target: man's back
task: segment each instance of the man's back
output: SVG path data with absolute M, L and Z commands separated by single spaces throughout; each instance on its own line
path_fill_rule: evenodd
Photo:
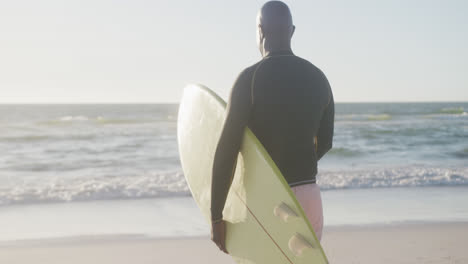
M 227 107 L 226 118 L 214 159 L 212 185 L 212 195 L 223 199 L 212 199 L 212 220 L 222 219 L 222 211 L 227 193 L 226 187 L 230 185 L 245 126 L 250 128 L 268 152 L 291 187 L 316 182 L 317 162 L 332 146 L 334 123 L 334 101 L 330 86 L 325 76 L 319 69 L 309 62 L 296 56 L 290 50 L 286 51 L 272 52 L 257 63 L 241 72 L 232 89 Z
M 289 51 L 271 53 L 260 62 L 249 68 L 251 72 L 251 85 L 250 89 L 251 105 L 248 126 L 260 140 L 291 186 L 315 182 L 315 176 L 317 172 L 317 160 L 326 152 L 324 148 L 331 147 L 331 142 L 333 130 L 333 100 L 331 90 L 327 80 L 323 73 L 309 62 L 294 55 Z M 319 141 L 316 149 L 315 139 Z

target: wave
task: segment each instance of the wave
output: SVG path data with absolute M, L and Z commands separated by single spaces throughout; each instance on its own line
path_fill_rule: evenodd
M 424 114 L 423 117 L 432 118 L 451 118 L 464 117 L 468 116 L 468 114 L 463 107 L 459 106 L 461 107 L 446 107 L 427 113 Z
M 387 168 L 362 170 L 330 171 L 320 172 L 317 178 L 317 181 L 321 189 L 347 189 L 391 187 L 409 187 L 432 186 L 445 186 L 468 185 L 468 168 L 437 168 L 415 167 L 401 167 L 399 168 Z
M 392 116 L 388 114 L 382 114 L 378 115 L 368 115 L 367 120 L 372 121 L 383 121 L 392 119 Z
M 23 136 L 12 136 L 0 137 L 0 142 L 30 142 L 46 140 L 50 139 L 50 136 L 46 135 L 25 135 Z
M 10 185 L 2 184 L 0 191 L 0 205 L 47 203 L 119 199 L 160 198 L 190 196 L 190 192 L 182 172 L 169 172 L 165 173 L 153 173 L 148 175 L 136 177 L 127 177 L 123 176 L 91 178 L 78 178 L 42 177 Z M 391 168 L 356 170 L 330 171 L 321 171 L 317 177 L 321 190 L 397 187 L 438 186 L 445 186 L 468 185 L 468 168 L 437 168 L 415 167 L 401 167 L 397 168 Z
M 60 118 L 59 117 L 59 121 L 69 122 L 72 121 L 88 121 L 89 119 L 88 117 L 84 116 L 64 116 Z
M 466 106 L 457 105 L 449 106 L 425 104 L 420 105 L 416 104 L 407 105 L 405 104 L 384 104 L 380 105 L 378 104 L 372 105 L 372 104 L 367 107 L 363 107 L 363 105 L 355 105 L 354 107 L 346 106 L 341 106 L 337 104 L 336 119 L 338 121 L 359 121 L 363 122 L 368 121 L 384 121 L 409 117 L 416 118 L 445 118 L 464 117 L 468 116 L 466 110 Z
M 392 115 L 383 113 L 385 114 L 337 114 L 336 118 L 338 122 L 339 121 L 385 121 L 390 120 L 392 119 Z
M 105 118 L 101 116 L 94 117 L 90 117 L 81 115 L 76 116 L 63 116 L 55 119 L 43 121 L 36 123 L 39 125 L 53 126 L 62 125 L 67 125 L 79 123 L 88 123 L 106 125 L 122 125 L 129 124 L 127 125 L 138 124 L 154 123 L 165 122 L 169 122 L 173 123 L 177 120 L 172 115 L 162 116 L 157 117 L 157 115 L 153 118 L 136 118 L 132 119 L 132 118 L 127 119 L 113 118 Z
M 188 196 L 190 193 L 183 174 L 179 172 L 169 172 L 167 173 L 157 173 L 149 175 L 137 177 L 127 177 L 123 176 L 113 177 L 86 178 L 88 177 L 68 179 L 57 177 L 39 178 L 18 184 L 14 184 L 8 188 L 4 183 L 0 191 L 0 205 L 47 203 L 82 201 L 124 199 L 156 198 L 159 197 Z
M 327 154 L 328 155 L 342 157 L 351 157 L 362 156 L 360 155 L 364 154 L 359 151 L 353 150 L 347 148 L 339 147 L 334 147 L 336 148 L 332 148 Z
M 424 115 L 424 117 L 429 118 L 443 119 L 464 118 L 468 117 L 468 113 L 464 111 L 464 107 L 460 107 L 456 108 L 443 108 L 436 112 Z
M 444 108 L 440 109 L 439 113 L 446 114 L 466 114 L 466 112 L 464 112 L 464 108 L 462 107 L 447 107 L 449 108 Z

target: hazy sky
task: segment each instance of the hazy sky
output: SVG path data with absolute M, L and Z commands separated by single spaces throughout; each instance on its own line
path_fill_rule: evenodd
M 185 84 L 194 82 L 204 84 L 226 97 L 239 71 L 261 59 L 255 41 L 255 19 L 257 11 L 265 1 L 239 0 L 226 1 L 214 0 L 147 1 L 137 0 L 116 1 L 96 0 L 86 1 L 40 0 L 0 0 L 0 102 L 178 102 Z M 291 8 L 296 29 L 293 41 L 294 54 L 307 59 L 323 70 L 331 83 L 336 101 L 468 101 L 468 1 L 394 0 L 328 1 L 286 1 Z

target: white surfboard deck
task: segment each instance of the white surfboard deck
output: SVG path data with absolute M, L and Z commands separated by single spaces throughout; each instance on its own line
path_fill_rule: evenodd
M 237 163 L 236 170 L 223 213 L 224 219 L 227 223 L 226 238 L 226 247 L 229 253 L 237 263 L 252 264 L 274 264 L 278 263 L 311 264 L 320 264 L 329 263 L 309 221 L 286 181 L 264 148 L 252 132 L 246 128 Z M 202 85 L 190 85 L 185 88 L 178 115 L 178 137 L 179 151 L 183 170 L 192 195 L 209 224 L 210 223 L 211 187 L 212 168 L 214 155 L 220 134 L 224 123 L 226 103 L 212 91 Z

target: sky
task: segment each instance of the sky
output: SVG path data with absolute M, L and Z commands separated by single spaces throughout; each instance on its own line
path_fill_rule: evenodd
M 52 0 L 0 0 L 0 103 L 174 103 L 180 100 L 184 86 L 190 83 L 205 84 L 226 99 L 238 73 L 261 59 L 255 40 L 256 13 L 265 1 L 241 0 L 230 1 L 208 0 L 151 1 L 147 0 L 80 0 L 74 1 Z M 312 62 L 328 76 L 336 102 L 403 102 L 426 101 L 468 101 L 468 1 L 398 0 L 313 1 L 309 0 L 286 1 L 290 7 L 296 29 L 292 42 L 292 49 L 295 54 Z

